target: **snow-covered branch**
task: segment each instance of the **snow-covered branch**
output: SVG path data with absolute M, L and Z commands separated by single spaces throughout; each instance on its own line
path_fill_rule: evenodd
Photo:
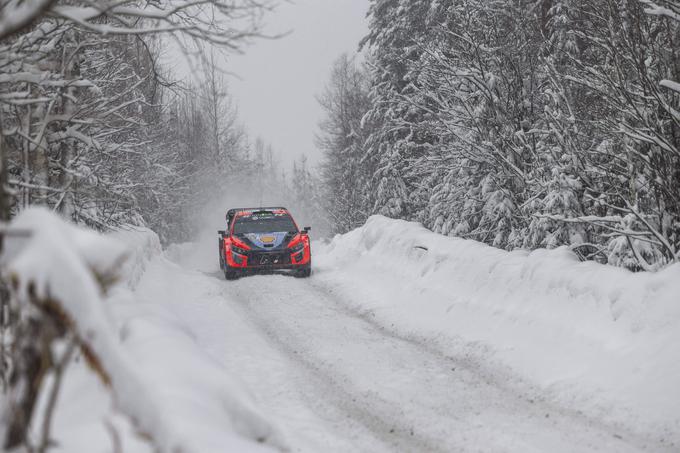
M 412 2 L 401 7 L 374 0 L 369 9 L 369 34 L 361 43 L 368 51 L 370 106 L 346 147 L 356 147 L 364 154 L 360 162 L 370 164 L 374 174 L 362 187 L 373 213 L 419 221 L 439 233 L 476 239 L 503 248 L 534 248 L 597 243 L 603 253 L 594 254 L 600 259 L 637 270 L 655 269 L 678 260 L 677 251 L 680 246 L 680 199 L 676 169 L 680 161 L 680 88 L 677 61 L 678 3 L 671 0 L 549 2 L 549 7 L 526 10 L 526 6 L 508 1 Z
M 57 0 L 11 0 L 4 2 L 0 10 L 0 41 L 11 35 L 19 32 L 33 23 L 44 15 L 51 7 L 57 3 Z
M 680 8 L 676 2 L 671 1 L 667 1 L 639 0 L 642 4 L 646 6 L 645 13 L 652 15 L 659 16 L 667 17 L 671 19 L 676 21 L 680 21 Z M 663 6 L 665 2 L 666 6 Z
M 22 245 L 10 248 L 5 256 L 3 278 L 11 283 L 13 307 L 20 312 L 20 323 L 14 348 L 16 365 L 8 398 L 0 399 L 1 404 L 11 404 L 0 409 L 0 414 L 12 413 L 3 447 L 10 450 L 27 442 L 29 422 L 34 419 L 45 419 L 40 442 L 43 446 L 51 443 L 49 432 L 50 415 L 56 403 L 56 394 L 50 391 L 45 414 L 35 415 L 38 392 L 47 392 L 44 388 L 49 373 L 56 373 L 56 386 L 65 367 L 71 364 L 69 352 L 58 358 L 52 358 L 55 343 L 73 341 L 82 357 L 112 395 L 115 409 L 127 417 L 140 435 L 151 443 L 155 451 L 166 453 L 181 451 L 200 453 L 200 439 L 193 438 L 180 429 L 186 415 L 174 416 L 168 413 L 168 395 L 159 391 L 157 382 L 146 377 L 124 347 L 109 308 L 116 293 L 114 288 L 125 276 L 123 270 L 138 272 L 138 262 L 127 263 L 132 250 L 117 239 L 71 225 L 46 209 L 34 208 L 23 212 L 9 225 L 13 230 L 30 231 L 31 235 Z M 231 426 L 220 426 L 223 438 L 239 435 L 252 443 L 266 443 L 282 447 L 276 431 L 247 400 L 237 395 L 221 380 L 222 391 L 214 394 L 220 401 L 209 414 L 231 421 Z M 148 240 L 138 232 L 134 241 L 143 250 L 135 250 L 137 260 L 148 260 Z M 182 358 L 212 371 L 201 361 L 192 356 Z M 43 366 L 32 367 L 32 359 L 43 360 Z M 130 232 L 120 232 L 118 238 L 136 236 Z M 160 245 L 155 237 L 153 250 L 158 250 Z

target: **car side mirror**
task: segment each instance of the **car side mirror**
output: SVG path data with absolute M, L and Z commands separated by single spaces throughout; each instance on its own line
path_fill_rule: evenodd
M 311 232 L 311 227 L 307 226 L 308 227 L 304 227 L 302 233 L 304 234 L 308 234 L 310 230 Z
M 221 236 L 225 236 L 226 235 L 226 231 L 224 230 L 218 230 L 218 234 Z

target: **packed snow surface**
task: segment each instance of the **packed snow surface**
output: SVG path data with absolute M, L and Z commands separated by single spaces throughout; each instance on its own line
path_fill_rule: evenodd
M 363 227 L 334 239 L 322 252 L 317 262 L 322 273 L 319 277 L 354 302 L 353 308 L 367 313 L 396 332 L 411 332 L 436 343 L 438 339 L 459 341 L 485 349 L 485 361 L 507 367 L 510 372 L 533 385 L 549 400 L 599 419 L 656 434 L 680 448 L 680 308 L 680 265 L 676 264 L 656 273 L 637 273 L 592 262 L 581 262 L 567 249 L 507 252 L 472 241 L 433 234 L 418 224 L 374 216 Z M 351 293 L 367 295 L 358 299 Z
M 279 275 L 254 276 L 227 283 L 218 269 L 215 237 L 211 234 L 194 244 L 172 245 L 163 255 L 154 241 L 135 234 L 121 239 L 144 257 L 132 261 L 127 270 L 139 274 L 108 299 L 111 323 L 119 338 L 119 347 L 161 410 L 157 416 L 173 428 L 171 439 L 182 439 L 199 452 L 274 449 L 307 452 L 330 451 L 639 452 L 677 452 L 680 445 L 680 352 L 680 268 L 674 265 L 656 273 L 631 273 L 620 269 L 580 262 L 567 250 L 507 253 L 475 242 L 436 235 L 416 224 L 375 216 L 361 228 L 324 243 L 313 243 L 314 273 L 308 280 Z M 66 381 L 54 427 L 62 452 L 111 451 L 112 439 L 118 435 L 126 451 L 151 451 L 117 410 L 109 409 L 107 392 L 81 365 L 74 364 Z
M 673 266 L 656 273 L 634 273 L 593 263 L 581 263 L 568 249 L 506 252 L 475 242 L 436 235 L 417 224 L 375 216 L 361 228 L 324 243 L 314 243 L 314 273 L 308 281 L 274 275 L 243 278 L 235 282 L 220 282 L 220 310 L 227 310 L 240 327 L 221 329 L 221 317 L 206 315 L 203 322 L 216 326 L 200 338 L 225 363 L 238 364 L 259 401 L 280 423 L 293 450 L 306 451 L 677 451 L 680 444 L 680 354 L 676 346 L 680 338 L 680 267 Z M 213 236 L 200 243 L 173 247 L 169 256 L 181 265 L 219 280 Z M 219 343 L 238 343 L 238 338 L 246 339 L 250 355 L 219 347 Z M 211 339 L 218 331 L 223 341 Z

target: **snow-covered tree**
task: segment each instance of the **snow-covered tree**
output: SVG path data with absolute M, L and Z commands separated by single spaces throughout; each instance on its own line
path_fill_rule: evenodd
M 473 238 L 502 248 L 571 246 L 583 257 L 594 258 L 635 269 L 653 269 L 678 259 L 679 236 L 678 167 L 678 116 L 680 96 L 676 43 L 680 33 L 677 4 L 673 1 L 633 0 L 496 0 L 426 1 L 374 0 L 369 8 L 369 33 L 361 44 L 371 52 L 370 107 L 365 117 L 373 126 L 365 142 L 366 159 L 375 164 L 375 176 L 361 188 L 377 197 L 372 212 L 421 221 L 437 232 Z
M 369 9 L 370 31 L 360 45 L 371 53 L 369 61 L 372 88 L 370 94 L 372 103 L 366 117 L 373 127 L 366 141 L 366 161 L 374 162 L 376 168 L 369 191 L 375 194 L 373 211 L 393 217 L 418 217 L 428 197 L 427 188 L 423 186 L 423 167 L 427 166 L 426 158 L 430 147 L 437 139 L 426 126 L 430 113 L 419 105 L 419 92 L 413 90 L 412 80 L 418 73 L 417 63 L 423 52 L 422 45 L 424 38 L 440 19 L 438 2 L 427 0 L 392 0 L 388 1 L 372 1 Z
M 343 233 L 361 225 L 370 214 L 374 198 L 365 189 L 370 184 L 373 173 L 372 161 L 365 158 L 365 141 L 370 125 L 362 121 L 370 106 L 368 94 L 368 79 L 365 69 L 347 55 L 342 55 L 334 64 L 329 82 L 324 93 L 319 97 L 319 101 L 325 112 L 325 117 L 320 126 L 320 130 L 316 141 L 324 156 L 322 171 L 327 210 L 330 218 L 333 233 Z
M 173 38 L 179 43 L 208 44 L 230 51 L 239 50 L 246 42 L 259 35 L 259 16 L 272 4 L 266 0 L 220 0 L 175 2 L 162 0 L 150 2 L 126 1 L 32 0 L 3 0 L 0 10 L 0 221 L 35 204 L 44 205 L 70 219 L 102 230 L 118 224 L 153 224 L 166 239 L 182 235 L 192 193 L 191 178 L 211 167 L 226 172 L 236 153 L 247 154 L 234 115 L 211 122 L 203 107 L 195 102 L 202 90 L 187 86 L 179 96 L 159 63 L 161 35 Z M 24 313 L 13 316 L 12 353 L 9 396 L 17 410 L 2 445 L 10 450 L 24 443 L 39 388 L 23 384 L 34 381 L 34 355 L 23 354 L 23 346 L 35 347 L 35 331 L 50 335 L 48 318 L 37 319 Z M 204 89 L 214 108 L 217 90 Z M 4 334 L 2 338 L 3 366 L 7 358 Z M 212 77 L 213 88 L 218 87 L 217 77 Z M 220 105 L 228 105 L 220 94 Z
M 259 36 L 259 17 L 272 3 L 252 0 L 228 1 L 213 0 L 181 2 L 90 1 L 9 1 L 4 3 L 0 20 L 0 85 L 3 129 L 1 179 L 9 184 L 12 201 L 0 189 L 0 206 L 13 206 L 13 212 L 32 204 L 46 204 L 80 221 L 104 228 L 107 224 L 121 221 L 139 223 L 139 210 L 134 189 L 144 186 L 147 179 L 141 170 L 150 168 L 134 160 L 145 160 L 143 148 L 146 144 L 149 118 L 158 119 L 158 115 L 150 114 L 155 108 L 163 82 L 158 63 L 158 49 L 154 47 L 155 35 L 171 35 L 179 42 L 205 42 L 230 50 L 238 50 L 251 38 Z

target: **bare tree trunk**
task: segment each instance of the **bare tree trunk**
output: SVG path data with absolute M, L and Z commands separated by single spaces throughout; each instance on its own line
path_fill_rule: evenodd
M 21 188 L 22 194 L 22 201 L 21 205 L 22 209 L 26 209 L 31 203 L 31 193 L 28 186 L 31 182 L 30 142 L 26 139 L 23 139 L 21 147 L 22 151 L 23 163 L 22 178 L 26 186 Z M 31 131 L 30 106 L 27 106 L 28 111 L 22 117 L 23 124 L 22 127 L 27 137 L 30 137 Z M 38 168 L 36 164 L 33 168 Z
M 63 197 L 57 207 L 59 211 L 63 213 L 65 218 L 72 219 L 74 215 L 74 200 L 71 186 L 73 177 L 68 171 L 73 153 L 73 144 L 71 140 L 63 140 L 59 146 L 59 155 L 61 167 L 58 179 L 60 187 L 64 190 Z M 61 62 L 64 80 L 70 81 L 80 76 L 80 72 L 77 67 L 77 60 L 78 44 L 79 36 L 76 32 L 73 37 L 74 43 L 65 46 L 63 50 Z M 62 99 L 61 108 L 61 113 L 70 116 L 74 110 L 73 99 L 75 98 L 76 90 L 73 86 L 66 89 L 68 94 Z M 47 169 L 47 174 L 49 178 L 49 169 Z M 68 128 L 65 124 L 64 129 Z
M 0 222 L 7 222 L 10 217 L 10 197 L 7 191 L 8 182 L 7 175 L 7 165 L 4 138 L 1 128 L 2 128 L 2 118 L 0 115 Z M 2 251 L 2 246 L 3 242 L 2 235 L 0 235 L 0 254 Z
M 4 394 L 7 392 L 8 384 L 8 370 L 10 366 L 10 360 L 7 342 L 7 332 L 9 328 L 10 321 L 9 316 L 9 294 L 5 285 L 4 281 L 0 279 L 0 387 L 0 392 Z M 6 153 L 3 133 L 2 132 L 2 117 L 0 111 L 0 223 L 7 222 L 10 216 L 10 197 L 7 191 L 8 179 L 7 181 Z M 4 234 L 0 231 L 0 255 L 2 255 L 4 242 Z
M 59 328 L 50 317 L 44 315 L 41 319 L 32 319 L 20 326 L 17 332 L 17 339 L 12 349 L 15 367 L 10 378 L 10 388 L 18 390 L 18 394 L 11 395 L 10 409 L 12 414 L 4 442 L 4 449 L 9 450 L 26 444 L 29 425 L 33 414 L 39 391 L 47 374 L 54 364 L 51 351 L 51 344 L 59 335 Z

